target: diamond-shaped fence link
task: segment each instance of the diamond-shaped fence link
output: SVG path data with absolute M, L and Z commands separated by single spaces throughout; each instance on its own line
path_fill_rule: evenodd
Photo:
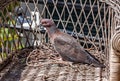
M 0 6 L 1 10 L 0 11 L 0 63 L 4 61 L 10 54 L 12 52 L 18 49 L 23 49 L 21 48 L 32 46 L 36 46 L 40 45 L 44 43 L 50 43 L 49 40 L 46 30 L 42 25 L 41 27 L 40 19 L 45 18 L 49 18 L 53 20 L 58 28 L 64 32 L 67 33 L 76 38 L 77 41 L 87 50 L 92 53 L 102 62 L 106 65 L 107 69 L 105 69 L 105 78 L 108 79 L 109 71 L 109 51 L 110 45 L 109 45 L 112 33 L 115 29 L 116 23 L 117 22 L 115 16 L 115 12 L 116 11 L 109 6 L 111 5 L 106 3 L 115 2 L 111 0 L 107 2 L 107 0 L 20 0 L 16 1 L 16 0 L 11 2 L 5 3 L 4 1 L 5 6 Z M 104 78 L 103 76 L 102 74 L 102 78 Z

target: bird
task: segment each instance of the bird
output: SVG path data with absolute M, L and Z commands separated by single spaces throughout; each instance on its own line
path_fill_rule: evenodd
M 84 64 L 93 65 L 91 66 L 95 67 L 105 68 L 105 65 L 98 60 L 95 56 L 91 54 L 81 46 L 79 42 L 77 42 L 77 40 L 75 38 L 68 34 L 61 31 L 60 30 L 60 29 L 56 27 L 56 25 L 52 19 L 41 19 L 41 21 L 40 21 L 42 26 L 45 27 L 48 33 L 48 35 L 50 39 L 51 44 L 52 44 L 55 49 L 60 55 L 61 56 L 63 61 L 67 61 L 71 62 L 75 64 L 79 63 Z

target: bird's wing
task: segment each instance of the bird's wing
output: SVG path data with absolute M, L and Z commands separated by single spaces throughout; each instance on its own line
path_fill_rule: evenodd
M 82 48 L 78 42 L 72 37 L 70 35 L 64 34 L 59 36 L 58 36 L 54 39 L 54 43 L 55 49 L 59 52 L 63 59 L 64 60 L 70 61 L 73 62 L 82 62 L 86 60 L 86 54 L 83 54 L 85 53 L 83 48 L 82 50 Z

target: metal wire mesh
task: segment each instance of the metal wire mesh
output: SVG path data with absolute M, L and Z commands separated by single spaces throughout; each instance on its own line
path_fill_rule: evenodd
M 105 78 L 108 79 L 109 73 L 109 50 L 110 46 L 109 44 L 111 37 L 113 31 L 114 33 L 115 28 L 114 27 L 119 24 L 117 23 L 116 23 L 119 19 L 118 15 L 120 14 L 119 12 L 116 17 L 115 14 L 115 10 L 113 10 L 110 6 L 109 2 L 115 2 L 111 0 L 110 1 L 98 0 L 23 0 L 17 1 L 19 3 L 9 10 L 8 6 L 4 6 L 4 9 L 0 11 L 0 42 L 0 62 L 1 62 L 8 57 L 9 53 L 15 50 L 24 48 L 25 47 L 40 45 L 44 43 L 50 43 L 45 28 L 41 26 L 40 21 L 41 18 L 48 18 L 53 19 L 53 20 L 56 24 L 56 26 L 64 32 L 69 34 L 77 39 L 83 47 L 96 56 L 99 60 L 105 64 L 107 68 L 105 70 Z M 15 1 L 12 2 L 14 2 L 13 4 L 17 2 Z M 116 0 L 115 4 L 118 1 Z M 116 8 L 116 12 L 118 12 L 117 10 Z M 116 18 L 117 16 L 118 20 Z

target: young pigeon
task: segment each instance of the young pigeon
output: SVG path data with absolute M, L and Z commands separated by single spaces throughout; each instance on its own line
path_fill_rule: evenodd
M 82 47 L 80 45 L 76 40 L 76 39 L 69 35 L 60 31 L 56 26 L 54 22 L 50 19 L 43 19 L 42 18 L 41 23 L 47 30 L 48 34 L 50 38 L 50 40 L 52 44 L 56 50 L 61 56 L 63 61 L 68 61 L 72 62 L 76 64 L 76 63 L 80 63 L 84 64 L 93 65 L 95 67 L 105 68 L 105 64 L 104 66 L 102 63 L 101 64 L 99 60 L 95 58 L 96 57 L 92 55 Z

